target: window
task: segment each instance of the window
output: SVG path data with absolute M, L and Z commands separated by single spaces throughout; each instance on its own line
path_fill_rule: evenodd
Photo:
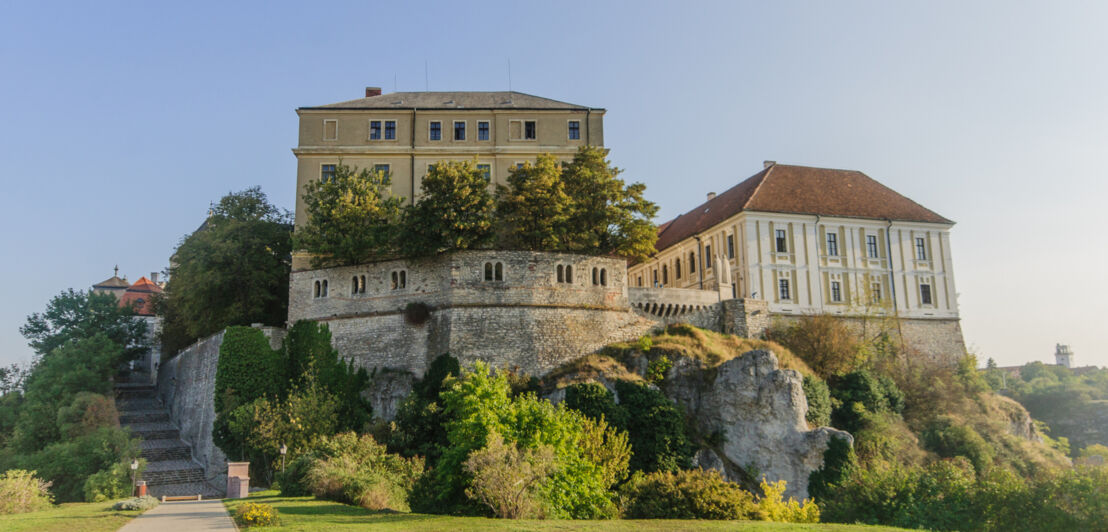
M 704 253 L 707 258 L 707 260 L 703 266 L 705 270 L 711 269 L 713 261 L 712 257 L 711 248 L 711 244 L 705 245 L 704 249 Z
M 524 121 L 524 140 L 535 140 L 537 137 L 537 129 L 535 121 Z
M 931 285 L 929 284 L 920 284 L 920 301 L 922 305 L 931 305 L 933 304 L 932 300 Z
M 382 137 L 382 122 L 378 120 L 373 120 L 369 122 L 369 140 L 380 140 Z
M 580 140 L 580 122 L 575 120 L 568 121 L 568 138 L 571 140 Z
M 728 235 L 727 238 L 728 259 L 734 259 L 735 255 L 734 239 L 734 235 Z
M 500 262 L 493 263 L 488 261 L 484 266 L 484 281 L 503 281 L 503 264 Z
M 493 281 L 493 266 L 491 262 L 487 262 L 484 266 L 484 281 Z
M 478 133 L 477 141 L 486 141 L 490 140 L 490 121 L 477 121 Z
M 607 283 L 606 268 L 602 268 L 600 271 L 600 284 L 603 286 L 607 286 Z
M 681 276 L 681 263 L 679 257 L 675 262 L 675 278 L 680 280 Z
M 637 286 L 639 287 L 643 287 L 643 278 L 640 274 L 640 276 L 637 276 Z
M 456 121 L 453 123 L 454 131 L 454 137 L 453 137 L 455 141 L 464 141 L 466 138 L 466 121 Z
M 525 162 L 519 162 L 515 163 L 515 168 L 517 169 L 521 169 L 525 167 L 527 163 Z
M 652 271 L 652 286 L 657 287 L 658 285 L 658 269 L 657 271 L 656 269 Z
M 325 119 L 323 122 L 323 141 L 332 141 L 337 140 L 337 120 L 331 119 Z
M 352 279 L 351 295 L 355 295 L 359 293 L 359 284 L 358 277 L 354 276 Z
M 427 167 L 427 174 L 433 173 L 435 166 L 434 164 L 428 164 Z
M 429 140 L 433 141 L 437 141 L 441 140 L 441 122 L 437 121 L 431 121 L 429 124 Z
M 491 164 L 477 164 L 477 169 L 481 174 L 484 179 L 488 182 L 491 181 Z
M 668 269 L 666 265 L 662 265 L 662 282 L 663 286 L 667 284 L 668 284 Z
M 917 260 L 927 260 L 927 256 L 926 243 L 925 238 L 921 237 L 917 237 L 915 240 L 916 244 L 916 256 Z
M 790 300 L 790 287 L 788 279 L 778 279 L 779 297 L 780 300 Z
M 786 230 L 782 229 L 775 230 L 776 252 L 781 253 L 788 253 L 787 238 L 787 234 Z
M 317 280 L 317 281 L 314 282 L 314 288 L 313 297 L 318 299 L 321 295 L 321 282 Z
M 391 272 L 391 283 L 390 288 L 393 290 L 403 289 L 406 288 L 406 270 L 399 270 Z
M 364 294 L 366 290 L 366 276 L 361 274 L 360 279 L 360 286 L 359 293 L 360 293 Z
M 573 265 L 567 265 L 565 268 L 565 278 L 567 283 L 574 283 L 573 269 Z
M 842 296 L 841 283 L 838 281 L 831 281 L 831 300 L 834 302 L 842 302 Z
M 396 121 L 389 120 L 391 121 L 385 121 L 385 140 L 396 140 Z
M 380 175 L 386 175 L 386 176 L 390 174 L 390 164 L 374 164 L 374 173 Z
M 828 256 L 838 256 L 837 235 L 838 234 L 830 232 L 826 234 L 826 250 Z
M 881 283 L 875 282 L 871 284 L 871 302 L 876 304 L 881 302 L 882 298 L 881 289 Z
M 328 294 L 328 281 L 323 279 L 322 284 L 322 290 L 320 298 L 321 297 L 327 298 Z
M 336 164 L 325 164 L 321 166 L 321 181 L 325 182 L 329 182 L 334 180 L 336 172 Z
M 517 141 L 522 140 L 535 140 L 537 137 L 537 130 L 536 121 L 532 120 L 509 120 L 508 125 L 509 130 L 508 135 L 509 140 Z
M 564 266 L 562 265 L 558 265 L 556 269 L 557 281 L 557 282 L 561 283 L 565 282 L 564 270 Z
M 696 269 L 695 262 L 695 252 L 690 252 L 688 261 L 690 274 L 695 273 Z
M 867 235 L 866 238 L 867 254 L 869 258 L 879 258 L 879 253 L 876 235 Z
M 599 269 L 595 267 L 592 270 L 592 284 L 594 285 L 598 285 L 599 283 Z M 663 265 L 663 272 L 665 271 L 664 268 L 665 268 Z

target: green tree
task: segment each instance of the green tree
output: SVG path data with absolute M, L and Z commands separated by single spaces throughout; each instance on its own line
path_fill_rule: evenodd
M 402 251 L 409 256 L 429 255 L 449 251 L 479 248 L 491 243 L 493 235 L 493 217 L 495 206 L 488 181 L 473 161 L 440 161 L 433 166 L 421 183 L 422 194 L 418 203 L 405 211 L 401 244 Z
M 327 324 L 303 320 L 297 322 L 290 328 L 283 345 L 285 360 L 285 375 L 283 385 L 286 391 L 296 387 L 301 388 L 316 384 L 338 400 L 337 411 L 339 422 L 338 430 L 363 430 L 371 419 L 371 405 L 361 394 L 369 385 L 369 376 L 364 368 L 354 368 L 352 361 L 344 362 L 332 344 L 332 337 Z
M 312 266 L 319 267 L 334 265 L 356 265 L 395 254 L 402 211 L 403 198 L 392 196 L 390 191 L 391 179 L 390 174 L 363 169 L 359 171 L 339 163 L 332 179 L 309 182 L 304 188 L 303 195 L 308 216 L 307 222 L 297 229 L 293 237 L 295 248 L 312 253 Z
M 26 338 L 38 357 L 47 357 L 56 349 L 70 342 L 102 335 L 122 349 L 119 362 L 133 360 L 147 351 L 148 345 L 145 339 L 147 328 L 145 321 L 135 319 L 133 309 L 121 306 L 115 296 L 69 289 L 51 299 L 44 312 L 31 314 L 20 329 L 21 334 Z
M 561 174 L 565 192 L 570 199 L 564 235 L 565 250 L 604 255 L 613 254 L 633 260 L 644 260 L 656 252 L 654 245 L 657 238 L 657 231 L 652 221 L 658 210 L 658 206 L 644 198 L 645 186 L 641 183 L 627 184 L 617 176 L 623 171 L 613 166 L 606 158 L 610 150 L 593 146 L 584 146 L 579 149 L 571 162 L 563 166 Z
M 201 228 L 183 240 L 175 252 L 166 289 L 155 305 L 163 319 L 162 341 L 164 354 L 171 356 L 197 339 L 214 333 L 228 326 L 257 324 L 282 325 L 287 317 L 289 275 L 291 262 L 290 215 L 269 203 L 264 193 L 255 187 L 224 196 Z
M 500 237 L 501 245 L 511 248 L 540 251 L 564 249 L 566 225 L 571 207 L 571 198 L 567 195 L 557 160 L 550 154 L 539 155 L 535 165 L 528 163 L 522 167 L 512 170 L 507 180 L 507 186 L 498 186 L 497 199 L 497 215 L 503 227 Z

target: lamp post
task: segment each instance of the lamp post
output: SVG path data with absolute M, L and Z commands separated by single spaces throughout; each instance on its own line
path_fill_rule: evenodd
M 282 474 L 285 470 L 285 459 L 288 449 L 286 445 L 282 442 L 279 452 L 281 456 L 281 468 Z
M 133 492 L 136 488 L 136 480 L 137 470 L 139 465 L 137 459 L 133 459 L 130 465 L 130 468 L 132 472 L 132 486 Z

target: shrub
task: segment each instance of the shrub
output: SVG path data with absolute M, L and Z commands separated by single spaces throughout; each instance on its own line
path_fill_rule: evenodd
M 311 491 L 309 487 L 305 482 L 305 478 L 313 462 L 316 458 L 311 452 L 300 456 L 286 464 L 286 469 L 282 472 L 278 472 L 275 476 L 282 496 L 291 497 L 295 497 L 311 495 Z
M 766 332 L 767 339 L 779 343 L 801 358 L 820 376 L 824 378 L 853 371 L 863 364 L 867 356 L 867 352 L 858 335 L 849 329 L 843 320 L 835 316 L 820 314 L 821 315 L 799 316 L 793 325 L 776 324 Z
M 849 476 L 857 466 L 857 458 L 849 441 L 845 438 L 831 437 L 828 441 L 828 446 L 823 455 L 823 463 L 820 468 L 809 475 L 809 495 L 817 501 L 831 495 L 834 489 Z
M 753 495 L 733 483 L 724 480 L 717 470 L 692 469 L 675 472 L 661 471 L 645 474 L 637 473 L 620 489 L 622 512 L 627 518 L 710 519 L 733 520 L 740 519 L 753 519 L 757 514 Z
M 763 479 L 760 486 L 763 494 L 759 499 L 756 506 L 756 514 L 758 519 L 768 521 L 782 522 L 813 523 L 819 522 L 820 512 L 819 508 L 812 500 L 806 500 L 799 502 L 790 497 L 786 502 L 783 498 L 783 494 L 786 488 L 786 483 L 783 479 L 771 484 Z
M 542 483 L 556 469 L 553 448 L 545 445 L 532 449 L 521 449 L 515 444 L 505 444 L 501 435 L 493 433 L 485 447 L 472 453 L 465 462 L 465 470 L 473 476 L 472 484 L 466 491 L 467 496 L 477 500 L 489 507 L 497 517 L 515 519 L 544 517 L 543 501 L 539 489 Z
M 0 514 L 10 514 L 30 512 L 47 509 L 52 506 L 53 498 L 49 491 L 50 483 L 37 478 L 34 471 L 20 470 L 16 469 L 7 471 L 0 475 Z
M 575 410 L 592 419 L 604 419 L 616 428 L 627 427 L 627 412 L 622 406 L 615 403 L 614 396 L 608 389 L 599 383 L 590 382 L 570 385 L 566 388 L 565 403 L 566 407 Z
M 51 444 L 31 455 L 18 458 L 21 469 L 37 470 L 38 476 L 53 483 L 51 489 L 58 502 L 84 501 L 84 486 L 90 476 L 121 462 L 129 464 L 133 458 L 138 457 L 138 440 L 132 438 L 128 432 L 119 428 L 101 427 L 90 434 L 62 442 Z
M 460 371 L 457 359 L 445 354 L 437 357 L 433 360 L 422 378 L 414 383 L 412 391 L 399 407 L 393 425 L 393 430 L 388 436 L 388 444 L 389 450 L 407 457 L 422 456 L 430 463 L 434 463 L 448 443 L 443 425 L 443 413 L 439 397 L 445 377 L 458 375 Z
M 657 358 L 649 362 L 646 374 L 646 380 L 651 383 L 656 384 L 661 383 L 664 379 L 668 371 L 672 368 L 673 364 L 666 355 L 662 355 Z
M 245 502 L 238 506 L 235 513 L 235 519 L 236 523 L 243 527 L 264 526 L 275 526 L 279 525 L 278 511 L 272 506 L 268 504 L 249 502 Z
M 626 427 L 632 452 L 630 467 L 632 471 L 675 471 L 690 467 L 691 458 L 695 451 L 689 437 L 683 411 L 659 390 L 645 385 L 626 381 L 616 381 L 616 389 L 620 399 L 620 405 L 626 412 Z
M 808 408 L 806 419 L 809 425 L 816 427 L 825 426 L 829 425 L 831 421 L 832 403 L 829 389 L 826 383 L 818 377 L 812 375 L 808 375 L 803 377 L 803 390 L 807 400 Z
M 120 511 L 145 511 L 158 506 L 160 502 L 158 498 L 147 495 L 148 496 L 136 497 L 116 502 L 112 507 L 113 510 Z
M 954 419 L 948 416 L 943 416 L 934 421 L 922 434 L 922 441 L 925 448 L 945 458 L 960 456 L 967 458 L 973 466 L 976 471 L 981 472 L 988 468 L 991 464 L 995 454 L 993 448 L 972 427 L 959 423 Z
M 118 413 L 113 399 L 104 395 L 88 392 L 80 392 L 74 398 L 70 405 L 59 409 L 57 419 L 58 427 L 62 436 L 66 438 L 74 438 L 88 434 L 103 426 L 118 426 Z
M 83 486 L 85 502 L 101 502 L 129 496 L 133 493 L 132 482 L 132 472 L 129 462 L 119 462 L 88 477 Z M 139 460 L 139 469 L 134 472 L 140 476 L 146 465 L 146 460 Z
M 359 436 L 349 431 L 324 440 L 318 451 L 321 456 L 313 461 L 304 478 L 312 493 L 319 497 L 356 505 L 373 510 L 409 511 L 408 497 L 415 482 L 423 473 L 423 460 L 419 458 L 408 459 L 386 452 L 385 446 L 379 444 L 369 435 Z

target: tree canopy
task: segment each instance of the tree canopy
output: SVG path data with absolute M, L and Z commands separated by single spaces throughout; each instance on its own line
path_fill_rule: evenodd
M 405 211 L 401 249 L 408 255 L 420 255 L 482 247 L 490 243 L 493 236 L 493 218 L 495 206 L 488 181 L 474 161 L 443 161 L 434 165 L 422 181 L 420 202 Z
M 289 213 L 273 206 L 258 187 L 225 195 L 213 209 L 211 215 L 202 227 L 184 239 L 175 252 L 169 280 L 157 306 L 158 312 L 164 319 L 161 335 L 165 354 L 170 355 L 194 341 L 231 325 L 248 325 L 252 323 L 283 324 L 287 317 L 288 283 L 291 261 L 291 226 Z
M 123 350 L 122 361 L 133 360 L 149 349 L 144 339 L 147 331 L 146 323 L 135 319 L 133 308 L 121 307 L 114 295 L 68 289 L 51 299 L 44 312 L 31 314 L 20 329 L 21 334 L 28 340 L 37 357 L 43 357 L 69 342 L 104 335 Z

